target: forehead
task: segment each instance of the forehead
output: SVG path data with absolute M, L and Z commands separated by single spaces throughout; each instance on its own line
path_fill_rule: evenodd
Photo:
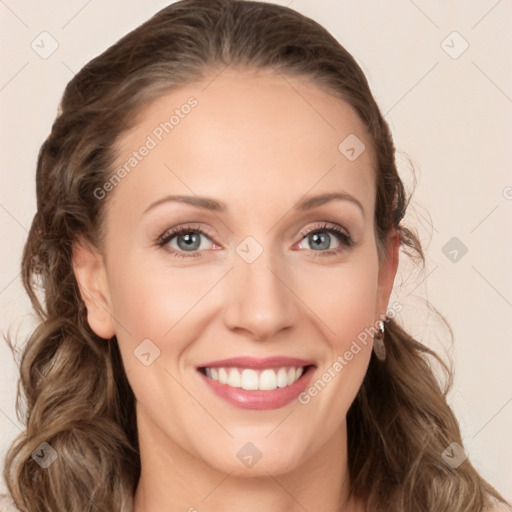
M 317 193 L 341 189 L 356 196 L 370 207 L 374 196 L 374 162 L 372 142 L 358 114 L 348 103 L 327 93 L 308 79 L 287 76 L 278 73 L 236 70 L 228 68 L 220 73 L 212 73 L 199 82 L 168 92 L 143 109 L 137 117 L 134 128 L 120 137 L 117 146 L 116 169 L 125 165 L 142 146 L 152 147 L 143 158 L 138 157 L 126 179 L 116 188 L 114 196 L 130 197 L 132 207 L 142 209 L 164 193 L 185 193 L 217 197 L 227 203 L 239 200 L 248 207 L 251 198 L 256 202 L 265 199 L 266 204 L 292 204 L 308 192 Z M 358 151 L 365 149 L 355 160 L 347 158 L 346 140 Z

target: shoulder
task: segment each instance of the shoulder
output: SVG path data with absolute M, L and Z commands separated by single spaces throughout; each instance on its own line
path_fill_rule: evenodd
M 15 505 L 10 496 L 4 495 L 0 495 L 0 512 L 18 512 L 18 510 Z

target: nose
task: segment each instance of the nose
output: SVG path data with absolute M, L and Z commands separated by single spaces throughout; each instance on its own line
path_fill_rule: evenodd
M 294 294 L 290 274 L 283 266 L 277 266 L 269 251 L 264 251 L 252 264 L 235 254 L 234 270 L 229 273 L 227 285 L 229 289 L 227 293 L 228 303 L 224 311 L 224 321 L 228 328 L 258 341 L 262 341 L 275 338 L 280 331 L 291 328 L 297 322 L 300 313 L 297 298 Z

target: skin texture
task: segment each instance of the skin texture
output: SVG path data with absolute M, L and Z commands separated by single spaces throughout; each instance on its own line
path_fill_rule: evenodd
M 106 241 L 102 254 L 82 243 L 75 243 L 73 261 L 92 329 L 102 338 L 117 336 L 128 377 L 135 394 L 143 470 L 135 498 L 135 511 L 167 510 L 282 511 L 314 510 L 337 511 L 346 500 L 348 482 L 345 416 L 364 378 L 372 349 L 370 341 L 306 406 L 295 401 L 277 410 L 257 411 L 240 409 L 213 395 L 194 367 L 204 362 L 236 356 L 291 356 L 316 361 L 314 381 L 344 353 L 363 330 L 374 325 L 386 311 L 398 264 L 398 236 L 390 237 L 387 260 L 379 264 L 374 233 L 375 184 L 371 141 L 355 111 L 345 102 L 327 94 L 307 80 L 270 73 L 228 69 L 219 75 L 164 95 L 143 111 L 134 128 L 119 140 L 117 162 L 120 167 L 172 113 L 192 96 L 199 102 L 107 196 Z M 155 242 L 166 230 L 189 223 L 208 231 L 194 257 L 177 258 Z M 164 203 L 143 214 L 148 205 L 169 194 L 208 196 L 227 203 L 227 211 L 215 213 L 179 203 Z M 321 227 L 324 222 L 350 232 L 355 244 L 348 248 L 332 233 L 329 249 L 318 249 L 300 233 Z M 309 211 L 293 211 L 294 206 L 305 195 L 344 191 L 358 198 L 365 212 L 349 201 L 332 201 Z M 356 134 L 367 148 L 355 161 L 349 161 L 337 147 L 350 134 Z M 261 255 L 250 264 L 237 254 L 236 247 L 249 235 L 264 249 Z M 147 367 L 132 353 L 144 339 L 151 339 L 161 354 Z M 247 442 L 255 444 L 263 457 L 249 469 L 236 456 Z M 341 508 L 346 511 L 362 511 L 362 504 L 351 499 Z M 187 255 L 186 246 L 175 238 L 167 246 Z M 339 247 L 339 254 L 321 254 Z

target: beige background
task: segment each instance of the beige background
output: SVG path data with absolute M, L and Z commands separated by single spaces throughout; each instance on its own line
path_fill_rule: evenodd
M 402 178 L 411 187 L 413 174 L 405 157 L 411 158 L 419 182 L 406 221 L 418 230 L 425 245 L 427 264 L 424 274 L 402 258 L 394 296 L 405 305 L 400 320 L 421 340 L 437 349 L 445 348 L 448 333 L 423 304 L 426 297 L 445 315 L 453 329 L 456 343 L 450 352 L 456 367 L 456 380 L 449 398 L 460 421 L 463 438 L 473 463 L 508 499 L 512 499 L 512 445 L 510 434 L 512 423 L 512 268 L 512 177 L 510 171 L 512 94 L 511 63 L 512 5 L 511 0 L 447 1 L 397 0 L 389 1 L 323 0 L 278 0 L 313 18 L 326 27 L 358 59 L 395 136 Z M 51 126 L 62 91 L 75 72 L 127 32 L 166 5 L 167 1 L 87 0 L 47 1 L 5 0 L 0 2 L 0 37 L 2 48 L 0 74 L 1 139 L 0 186 L 0 329 L 18 329 L 21 336 L 33 327 L 28 300 L 21 285 L 19 267 L 22 248 L 35 210 L 35 168 L 37 152 Z M 21 426 L 14 412 L 17 371 L 5 343 L 0 343 L 0 457 Z M 59 46 L 46 60 L 30 47 L 34 40 L 43 52 L 41 38 L 46 38 L 44 48 L 51 49 L 52 38 Z M 454 253 L 451 245 L 445 246 L 454 236 L 467 247 L 467 254 Z

